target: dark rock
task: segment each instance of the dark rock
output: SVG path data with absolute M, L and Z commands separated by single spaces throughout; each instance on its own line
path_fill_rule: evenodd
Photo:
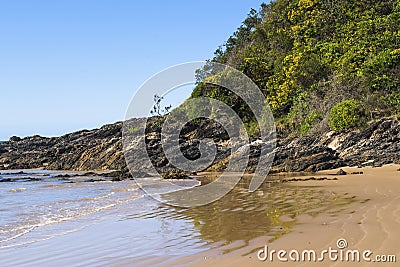
M 363 174 L 363 172 L 361 171 L 357 172 L 352 172 L 351 174 L 355 175 L 358 174 Z
M 61 177 L 57 180 L 62 181 L 72 181 L 72 180 L 66 177 Z
M 113 171 L 102 174 L 100 175 L 102 176 L 116 178 L 123 180 L 123 179 L 130 178 L 131 176 L 131 174 L 126 170 L 120 171 L 116 170 L 118 171 Z M 139 176 L 139 173 L 143 175 L 144 173 L 137 172 Z M 148 175 L 146 176 L 142 176 L 144 177 L 148 177 Z
M 94 172 L 86 172 L 82 174 L 77 175 L 80 176 L 101 176 L 101 174 Z
M 19 178 L 19 180 L 26 181 L 42 181 L 42 180 L 41 178 L 33 177 L 22 177 L 24 178 Z
M 21 138 L 17 136 L 13 136 L 9 138 L 9 142 L 16 142 L 21 141 Z
M 113 171 L 111 172 L 110 172 L 102 174 L 103 176 L 117 178 L 121 178 L 125 176 L 126 174 L 120 171 Z
M 96 182 L 103 182 L 106 180 L 102 179 L 88 179 L 86 180 L 81 181 L 84 182 L 89 182 L 87 183 Z
M 39 181 L 43 180 L 41 178 L 33 177 L 13 177 L 11 178 L 6 178 L 0 179 L 0 182 L 26 182 Z
M 37 136 L 33 136 L 19 139 L 13 138 L 9 141 L 0 144 L 0 160 L 0 169 L 18 169 L 43 168 L 55 170 L 69 170 L 84 171 L 101 169 L 103 170 L 110 169 L 121 170 L 126 166 L 122 151 L 121 134 L 121 129 L 122 123 L 115 123 L 115 124 L 103 126 L 102 128 L 89 131 L 85 130 L 69 134 L 59 137 L 49 138 Z
M 12 172 L 0 173 L 0 175 L 13 175 L 26 174 L 25 172 L 21 171 L 17 172 Z
M 58 178 L 68 178 L 72 176 L 68 174 L 67 174 L 60 174 L 53 177 Z
M 161 174 L 161 177 L 164 179 L 186 179 L 191 178 L 184 173 L 185 172 L 174 170 L 170 171 L 168 171 L 164 173 Z
M 341 169 L 335 174 L 338 175 L 347 175 L 347 171 L 346 173 L 343 169 Z
M 339 180 L 336 178 L 320 177 L 309 177 L 305 178 L 297 178 L 285 179 L 281 181 L 284 182 L 288 182 L 305 181 L 316 181 L 333 180 Z
M 0 154 L 8 152 L 7 148 L 6 150 L 3 146 L 2 147 L 0 142 L 0 144 Z
M 99 129 L 78 131 L 59 137 L 50 138 L 35 136 L 23 138 L 13 137 L 8 141 L 0 144 L 0 169 L 21 169 L 42 168 L 56 170 L 90 171 L 95 170 L 118 170 L 105 174 L 100 174 L 93 172 L 87 172 L 81 176 L 106 176 L 110 178 L 148 177 L 154 170 L 153 165 L 159 173 L 165 173 L 175 168 L 164 155 L 160 131 L 164 117 L 149 118 L 149 126 L 146 130 L 146 136 L 139 136 L 136 132 L 133 136 L 135 142 L 145 141 L 147 150 L 136 149 L 134 155 L 129 155 L 126 160 L 122 151 L 122 122 L 103 126 Z M 391 163 L 400 163 L 400 122 L 394 118 L 385 118 L 372 123 L 360 132 L 346 130 L 335 132 L 330 132 L 320 136 L 290 137 L 277 140 L 274 160 L 271 172 L 284 171 L 304 171 L 311 172 L 348 166 L 380 166 Z M 182 154 L 189 160 L 197 160 L 200 156 L 199 141 L 204 138 L 210 138 L 215 142 L 217 149 L 215 160 L 205 171 L 220 171 L 224 170 L 231 154 L 231 146 L 227 133 L 222 126 L 215 122 L 206 120 L 201 122 L 189 123 L 182 129 L 179 142 Z M 250 146 L 249 164 L 246 170 L 252 173 L 256 168 L 262 147 L 253 142 Z M 146 122 L 146 119 L 132 119 L 127 123 L 133 127 Z M 130 167 L 136 171 L 130 175 L 125 160 L 131 163 Z M 153 166 L 149 166 L 148 156 Z

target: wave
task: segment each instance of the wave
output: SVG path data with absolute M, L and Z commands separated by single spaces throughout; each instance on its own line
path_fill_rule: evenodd
M 132 185 L 126 184 L 114 185 L 114 188 L 110 188 L 100 184 L 82 185 L 71 189 L 71 191 L 66 193 L 64 189 L 54 191 L 53 187 L 44 187 L 40 186 L 34 189 L 19 192 L 23 195 L 19 195 L 18 198 L 14 204 L 7 207 L 7 212 L 3 216 L 5 222 L 0 224 L 0 248 L 17 245 L 20 243 L 10 244 L 13 240 L 19 239 L 38 228 L 53 225 L 70 221 L 86 216 L 96 214 L 105 210 L 113 208 L 119 205 L 131 202 L 143 196 L 142 192 Z M 42 195 L 43 201 L 37 204 L 38 199 L 37 195 Z M 75 199 L 63 199 L 63 196 L 73 198 L 74 194 L 79 196 Z M 27 200 L 23 207 L 19 196 Z M 29 242 L 29 238 L 25 238 L 24 243 Z M 52 202 L 46 199 L 53 197 Z M 36 194 L 36 198 L 31 196 Z M 89 197 L 86 195 L 94 195 Z

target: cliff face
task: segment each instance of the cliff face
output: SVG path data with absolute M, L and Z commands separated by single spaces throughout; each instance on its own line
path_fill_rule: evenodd
M 354 166 L 378 166 L 391 163 L 400 163 L 400 122 L 393 118 L 387 118 L 374 122 L 362 131 L 347 131 L 329 132 L 320 136 L 309 136 L 288 138 L 277 141 L 277 146 L 275 150 L 275 160 L 271 171 L 314 171 L 339 167 L 347 165 Z M 6 142 L 0 144 L 0 169 L 15 169 L 38 168 L 68 170 L 120 170 L 127 175 L 127 170 L 124 156 L 122 150 L 122 122 L 104 126 L 99 129 L 79 131 L 59 137 L 49 138 L 35 136 L 22 139 L 15 137 Z M 207 170 L 223 170 L 231 151 L 226 133 L 217 126 L 204 121 L 203 124 L 190 128 L 183 132 L 181 146 L 182 153 L 188 158 L 196 159 L 200 156 L 197 147 L 199 140 L 205 137 L 213 137 L 217 147 L 217 155 L 213 165 Z M 161 171 L 172 168 L 162 151 L 157 128 L 146 132 L 147 153 L 156 167 Z M 251 146 L 249 169 L 250 173 L 256 166 L 259 153 L 259 143 L 253 142 Z M 145 167 L 138 164 L 137 171 L 146 171 Z

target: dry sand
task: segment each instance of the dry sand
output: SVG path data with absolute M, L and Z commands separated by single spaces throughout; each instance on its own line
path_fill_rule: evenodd
M 363 174 L 352 174 L 344 176 L 337 176 L 340 180 L 292 182 L 294 186 L 298 184 L 310 186 L 321 186 L 333 194 L 344 194 L 355 197 L 355 202 L 338 208 L 334 213 L 322 213 L 315 216 L 300 216 L 297 223 L 290 233 L 272 241 L 270 237 L 261 237 L 252 240 L 249 245 L 241 249 L 228 253 L 224 253 L 229 247 L 218 248 L 160 265 L 176 266 L 311 266 L 399 266 L 400 258 L 400 176 L 399 165 L 388 165 L 380 168 L 343 168 L 347 173 L 363 171 Z M 281 262 L 275 257 L 272 263 L 269 259 L 261 262 L 257 257 L 257 251 L 267 245 L 269 249 L 290 251 L 296 248 L 301 254 L 304 249 L 314 249 L 318 254 L 324 249 L 337 249 L 337 240 L 342 238 L 346 239 L 348 245 L 342 251 L 359 250 L 362 256 L 363 250 L 369 250 L 374 253 L 369 257 L 372 261 L 352 262 L 352 256 L 350 262 L 336 261 L 331 261 L 326 254 L 323 262 L 294 262 L 290 260 L 286 262 Z M 378 263 L 373 261 L 376 255 L 396 255 L 396 263 Z M 317 173 L 320 176 L 326 176 L 336 172 L 331 170 Z M 233 247 L 241 244 L 229 244 Z M 289 218 L 282 217 L 281 221 Z

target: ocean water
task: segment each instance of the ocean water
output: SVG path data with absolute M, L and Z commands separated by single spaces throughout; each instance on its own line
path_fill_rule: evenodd
M 26 235 L 39 228 L 53 225 L 78 219 L 88 215 L 95 214 L 118 205 L 132 201 L 143 196 L 136 185 L 133 181 L 127 181 L 118 183 L 108 182 L 85 182 L 85 178 L 89 179 L 92 177 L 77 177 L 75 183 L 72 178 L 67 180 L 65 177 L 59 177 L 65 173 L 36 170 L 34 171 L 26 171 L 22 174 L 18 171 L 3 171 L 0 175 L 0 180 L 5 180 L 10 182 L 0 182 L 0 248 L 18 245 L 22 238 L 24 243 L 33 241 L 26 237 Z
M 352 202 L 352 198 L 344 196 L 336 196 L 332 200 L 332 193 L 318 187 L 305 187 L 265 183 L 254 193 L 248 193 L 248 181 L 242 182 L 223 198 L 208 205 L 189 209 L 173 207 L 158 202 L 146 195 L 131 179 L 119 182 L 103 181 L 94 181 L 92 177 L 60 177 L 61 172 L 31 170 L 23 173 L 2 171 L 0 186 L 0 266 L 81 266 L 123 266 L 123 260 L 128 258 L 145 267 L 147 261 L 154 258 L 165 259 L 190 255 L 216 247 L 223 247 L 240 241 L 242 246 L 248 244 L 254 238 L 265 236 L 277 238 L 289 232 L 299 215 L 306 214 L 313 216 L 321 212 L 334 212 L 335 207 Z M 236 249 L 230 246 L 227 252 Z

